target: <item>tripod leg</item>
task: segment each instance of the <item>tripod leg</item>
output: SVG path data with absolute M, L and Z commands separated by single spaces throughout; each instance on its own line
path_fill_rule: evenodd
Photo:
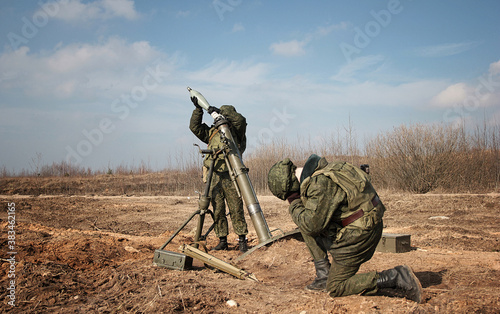
M 192 245 L 196 248 L 198 248 L 198 241 L 200 241 L 201 236 L 204 222 L 205 214 L 202 210 L 199 215 L 199 218 L 196 232 L 194 240 L 195 243 Z
M 197 228 L 195 236 L 195 247 L 198 248 L 198 242 L 201 237 L 203 227 L 205 215 L 208 210 L 210 203 L 210 198 L 209 196 L 213 173 L 215 161 L 215 155 L 211 162 L 207 177 L 207 181 L 205 187 L 204 195 L 200 197 L 199 202 L 199 208 L 200 212 L 199 217 Z
M 195 215 L 200 214 L 200 210 L 198 209 L 184 222 L 182 226 L 177 229 L 174 233 L 160 248 L 160 250 L 163 250 L 172 240 L 191 220 Z

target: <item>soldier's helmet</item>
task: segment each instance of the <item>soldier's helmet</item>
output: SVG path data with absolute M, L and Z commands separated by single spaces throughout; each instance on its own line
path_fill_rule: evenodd
M 284 200 L 291 194 L 300 190 L 300 185 L 295 173 L 296 168 L 297 168 L 289 158 L 285 158 L 284 160 L 278 162 L 272 166 L 268 174 L 268 186 L 271 192 L 277 197 Z

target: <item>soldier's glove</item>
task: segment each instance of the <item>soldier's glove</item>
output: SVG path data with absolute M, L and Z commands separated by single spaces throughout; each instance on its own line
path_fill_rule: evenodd
M 220 109 L 213 106 L 209 106 L 209 107 L 207 111 L 210 115 L 211 114 L 214 112 L 215 112 L 219 114 L 220 114 Z
M 271 192 L 277 197 L 283 200 L 285 200 L 289 198 L 295 194 L 299 194 L 300 186 L 299 182 L 295 174 L 296 166 L 291 162 L 289 158 L 287 158 L 282 161 L 278 162 L 272 166 L 268 174 L 268 186 Z
M 198 100 L 197 97 L 193 97 L 195 96 L 191 97 L 191 100 L 196 108 L 201 109 L 203 108 L 198 104 Z

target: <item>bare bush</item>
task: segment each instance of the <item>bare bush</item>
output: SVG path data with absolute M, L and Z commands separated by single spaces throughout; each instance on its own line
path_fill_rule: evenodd
M 250 170 L 249 175 L 255 190 L 259 193 L 265 193 L 268 191 L 267 184 L 267 175 L 271 167 L 277 162 L 286 158 L 290 158 L 297 166 L 301 166 L 310 155 L 310 154 L 315 153 L 315 148 L 310 141 L 300 141 L 300 139 L 291 143 L 285 139 L 279 138 L 274 140 L 269 144 L 258 147 L 244 158 L 244 163 Z
M 494 151 L 490 141 L 485 138 L 487 134 L 472 136 L 466 134 L 464 127 L 458 128 L 452 126 L 416 124 L 408 127 L 403 125 L 386 134 L 380 134 L 368 144 L 366 152 L 377 172 L 376 180 L 382 185 L 389 188 L 400 188 L 409 192 L 424 193 L 438 189 L 449 191 L 468 191 L 489 189 L 495 180 L 490 168 L 494 165 L 494 155 L 499 153 Z
M 45 165 L 41 166 L 39 176 L 43 177 L 62 176 L 87 176 L 95 174 L 90 168 L 85 169 L 84 167 L 76 165 L 71 164 L 65 161 L 63 161 L 58 163 L 54 162 L 50 165 Z
M 5 165 L 2 165 L 0 169 L 0 177 L 4 178 L 13 176 L 13 174 L 7 169 Z

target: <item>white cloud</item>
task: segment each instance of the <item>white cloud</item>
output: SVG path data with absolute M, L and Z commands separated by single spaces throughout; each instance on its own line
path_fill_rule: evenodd
M 307 45 L 311 42 L 315 40 L 321 39 L 323 37 L 329 35 L 333 31 L 341 29 L 345 29 L 347 25 L 344 21 L 339 24 L 326 26 L 320 26 L 314 31 L 310 33 L 305 34 L 303 39 L 301 40 L 294 39 L 286 42 L 282 41 L 270 45 L 270 49 L 273 54 L 283 56 L 289 57 L 302 56 L 306 54 L 305 47 Z
M 303 41 L 291 40 L 293 41 L 275 43 L 271 44 L 270 49 L 273 53 L 273 54 L 283 56 L 289 57 L 294 56 L 300 56 L 305 55 L 305 52 L 304 47 L 306 43 L 307 42 Z
M 412 107 L 420 107 L 427 103 L 434 93 L 444 86 L 444 82 L 433 80 L 418 80 L 411 82 L 395 85 L 372 81 L 367 81 L 360 83 L 350 84 L 339 89 L 338 93 L 342 100 L 338 105 L 378 107 L 380 106 Z
M 385 59 L 383 56 L 377 55 L 372 55 L 368 56 L 355 58 L 352 62 L 348 63 L 339 70 L 337 74 L 331 77 L 332 80 L 343 82 L 351 82 L 356 81 L 355 76 L 359 73 L 368 71 L 366 70 L 375 66 L 379 66 Z
M 220 63 L 219 66 L 212 66 L 209 71 L 204 70 L 190 75 L 190 78 L 199 78 L 203 75 L 205 86 L 197 89 L 201 92 L 207 91 L 205 96 L 212 98 L 212 94 L 224 92 L 224 97 L 217 98 L 238 103 L 256 104 L 264 107 L 260 108 L 268 113 L 270 107 L 285 105 L 289 108 L 302 111 L 306 108 L 314 108 L 314 113 L 321 116 L 325 112 L 330 112 L 336 108 L 346 108 L 350 107 L 363 108 L 371 108 L 379 106 L 390 107 L 421 107 L 429 102 L 432 97 L 446 86 L 446 82 L 435 80 L 420 80 L 394 85 L 376 81 L 353 82 L 341 85 L 334 82 L 327 82 L 319 83 L 300 76 L 276 80 L 269 77 L 268 73 L 270 69 L 266 65 L 252 64 L 238 64 L 242 71 L 237 71 L 240 77 L 250 77 L 244 82 L 226 78 L 222 87 L 218 78 L 214 81 L 210 80 L 214 73 L 220 72 L 216 68 L 220 67 L 223 73 L 220 77 L 237 77 L 235 66 L 231 67 L 228 63 Z
M 255 64 L 247 62 L 241 62 L 221 60 L 215 60 L 206 67 L 198 71 L 186 75 L 189 80 L 207 84 L 220 84 L 234 86 L 247 86 L 255 84 L 255 83 L 265 81 L 265 77 L 269 70 L 269 66 L 263 63 L 259 63 Z
M 499 61 L 492 63 L 489 68 L 489 72 L 494 75 L 500 74 L 500 59 Z
M 245 28 L 242 23 L 237 23 L 233 25 L 232 33 L 241 32 L 239 31 L 244 31 L 245 29 Z
M 114 18 L 124 18 L 130 20 L 137 19 L 140 15 L 135 9 L 133 0 L 98 0 L 91 2 L 83 2 L 80 0 L 60 0 L 48 2 L 57 6 L 58 11 L 54 18 L 72 22 L 79 21 L 98 20 L 102 20 Z
M 135 9 L 133 0 L 102 0 L 101 2 L 104 9 L 106 13 L 113 17 L 122 17 L 131 20 L 138 18 L 139 14 Z
M 500 74 L 500 61 L 491 63 L 487 73 L 483 74 L 476 82 L 468 83 L 461 82 L 450 85 L 433 97 L 430 103 L 434 106 L 448 108 L 466 108 L 470 113 L 480 107 L 488 107 L 500 105 L 500 78 L 498 74 Z
M 59 45 L 52 51 L 31 54 L 26 46 L 14 51 L 7 51 L 0 55 L 0 66 L 6 74 L 1 78 L 2 82 L 0 88 L 1 92 L 12 92 L 19 89 L 26 95 L 65 98 L 84 94 L 88 96 L 94 96 L 113 87 L 117 91 L 121 88 L 125 90 L 137 82 L 146 69 L 155 60 L 165 57 L 162 53 L 145 41 L 141 41 L 130 43 L 118 38 L 111 38 L 101 43 L 95 44 L 73 44 L 65 46 Z
M 333 25 L 326 26 L 322 26 L 318 27 L 314 34 L 315 34 L 316 37 L 321 37 L 329 35 L 332 32 L 338 30 L 343 30 L 347 28 L 348 27 L 348 23 L 344 22 L 341 22 L 341 23 Z
M 444 90 L 442 91 L 431 100 L 431 104 L 438 107 L 449 107 L 461 102 L 467 97 L 469 87 L 464 83 L 458 83 L 449 86 Z
M 448 43 L 439 45 L 424 47 L 417 49 L 417 55 L 424 57 L 442 57 L 454 55 L 459 54 L 466 51 L 475 48 L 480 44 L 477 42 L 464 42 L 462 43 Z
M 126 64 L 130 62 L 132 64 L 141 64 L 160 55 L 160 52 L 151 46 L 149 42 L 143 41 L 136 42 L 129 44 L 125 40 L 118 38 L 110 38 L 105 42 L 96 45 L 88 44 L 73 44 L 57 50 L 50 56 L 46 58 L 47 64 L 51 71 L 60 73 L 71 72 L 86 69 L 97 69 L 101 68 L 109 70 L 118 70 Z

